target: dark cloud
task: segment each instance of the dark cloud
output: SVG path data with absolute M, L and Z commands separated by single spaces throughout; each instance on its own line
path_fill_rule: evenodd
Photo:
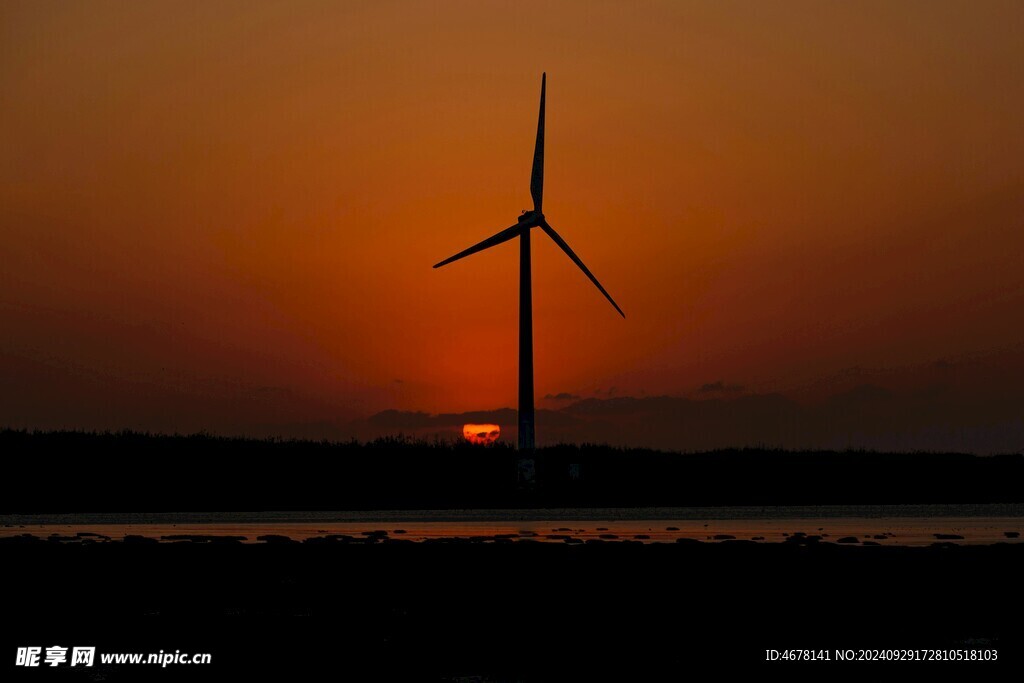
M 618 445 L 694 451 L 747 446 L 762 446 L 801 449 L 806 448 L 944 451 L 987 453 L 1018 452 L 1024 442 L 1024 396 L 1008 404 L 994 397 L 971 400 L 947 388 L 933 386 L 902 392 L 871 385 L 861 385 L 811 404 L 803 404 L 781 394 L 762 394 L 694 399 L 667 396 L 642 398 L 626 397 L 585 399 L 561 410 L 583 420 L 584 431 L 571 440 L 605 442 Z
M 541 445 L 561 442 L 592 443 L 686 451 L 700 451 L 747 446 L 798 449 L 870 449 L 884 451 L 953 451 L 983 453 L 1019 452 L 1024 444 L 1024 389 L 1021 382 L 980 382 L 970 368 L 943 369 L 943 376 L 920 375 L 918 383 L 907 383 L 906 377 L 862 370 L 844 376 L 861 379 L 869 376 L 873 381 L 832 386 L 831 393 L 801 400 L 782 393 L 744 394 L 721 382 L 695 396 L 603 396 L 578 399 L 559 409 L 537 411 L 538 435 Z M 361 423 L 360 438 L 398 432 L 415 435 L 456 434 L 466 422 L 501 424 L 503 440 L 515 440 L 516 411 L 507 409 L 433 415 L 421 412 L 384 411 Z M 957 373 L 971 382 L 956 385 Z
M 796 431 L 801 408 L 794 402 L 778 393 L 729 399 L 698 400 L 673 396 L 593 398 L 578 402 L 562 410 L 587 421 L 589 436 L 587 440 L 674 450 L 705 450 L 740 445 L 780 445 L 790 440 Z
M 959 451 L 979 453 L 1019 452 L 1024 446 L 1024 345 L 984 356 L 944 360 L 903 368 L 854 367 L 782 393 L 750 393 L 740 385 L 720 379 L 686 395 L 615 395 L 614 386 L 584 397 L 567 392 L 545 395 L 553 408 L 537 411 L 538 440 L 542 445 L 563 442 L 586 442 L 687 451 L 749 446 L 822 449 L 862 448 L 889 451 Z M 510 407 L 491 410 L 433 414 L 421 411 L 384 410 L 364 420 L 344 417 L 323 421 L 309 414 L 307 423 L 298 421 L 303 412 L 296 411 L 291 420 L 265 421 L 258 429 L 247 427 L 242 433 L 299 435 L 317 438 L 367 438 L 397 433 L 426 438 L 459 438 L 465 423 L 491 423 L 501 425 L 501 441 L 516 441 L 517 412 Z M 269 415 L 277 403 L 248 397 L 276 397 L 278 387 L 257 387 L 242 394 L 249 400 L 232 399 L 247 414 Z M 6 378 L 15 382 L 17 374 L 7 373 Z M 6 377 L 0 362 L 0 381 Z M 289 406 L 296 399 L 285 395 Z M 68 397 L 75 396 L 69 384 Z
M 720 380 L 715 382 L 702 384 L 698 391 L 700 393 L 736 393 L 740 392 L 745 388 L 739 384 L 727 384 Z
M 827 405 L 841 412 L 846 412 L 864 407 L 882 406 L 890 402 L 894 397 L 892 392 L 884 388 L 870 384 L 864 384 L 836 394 L 827 399 Z
M 387 430 L 417 430 L 432 425 L 435 419 L 432 415 L 424 412 L 402 411 L 391 409 L 382 411 L 368 418 L 366 422 L 372 427 Z
M 290 389 L 284 387 L 274 386 L 261 386 L 251 389 L 251 395 L 255 397 L 287 397 L 292 393 Z

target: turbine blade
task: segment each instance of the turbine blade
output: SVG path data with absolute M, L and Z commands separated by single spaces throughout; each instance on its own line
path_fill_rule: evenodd
M 596 278 L 569 246 L 545 220 L 539 225 L 548 235 L 568 256 L 583 272 L 593 283 L 608 300 L 611 304 L 619 313 L 625 319 L 625 314 L 608 293 Z
M 517 224 L 502 231 L 457 254 L 434 265 L 433 268 L 438 268 L 452 262 L 499 244 L 500 244 L 520 235 L 523 228 L 522 224 Z
M 538 212 L 542 211 L 543 187 L 544 153 L 545 104 L 546 78 L 546 71 L 542 76 L 542 86 L 537 134 L 530 186 L 530 190 L 534 203 L 534 210 Z

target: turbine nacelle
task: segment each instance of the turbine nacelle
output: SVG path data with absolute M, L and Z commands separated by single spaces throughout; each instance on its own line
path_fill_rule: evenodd
M 539 211 L 524 210 L 518 218 L 518 224 L 527 227 L 537 227 L 544 222 L 544 215 Z

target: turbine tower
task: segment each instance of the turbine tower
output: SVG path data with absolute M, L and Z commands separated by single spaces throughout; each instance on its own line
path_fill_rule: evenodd
M 543 187 L 546 74 L 546 72 L 542 77 L 542 84 L 537 133 L 530 185 L 530 190 L 534 204 L 533 210 L 524 212 L 518 219 L 517 223 L 433 266 L 438 268 L 452 262 L 518 237 L 520 242 L 519 390 L 518 421 L 518 448 L 524 455 L 533 452 L 535 445 L 535 419 L 533 373 L 532 297 L 531 276 L 531 230 L 535 227 L 541 228 L 567 255 L 583 272 L 607 299 L 620 315 L 625 316 L 621 309 L 595 277 L 559 234 L 549 225 L 542 211 Z M 520 461 L 520 477 L 530 482 L 533 478 L 532 462 L 528 461 L 527 469 L 524 473 L 524 461 Z

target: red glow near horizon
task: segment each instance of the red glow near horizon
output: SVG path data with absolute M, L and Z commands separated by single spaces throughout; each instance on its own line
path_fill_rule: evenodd
M 478 444 L 488 444 L 493 443 L 500 438 L 500 426 L 493 424 L 465 424 L 463 430 L 464 438 L 471 443 Z

